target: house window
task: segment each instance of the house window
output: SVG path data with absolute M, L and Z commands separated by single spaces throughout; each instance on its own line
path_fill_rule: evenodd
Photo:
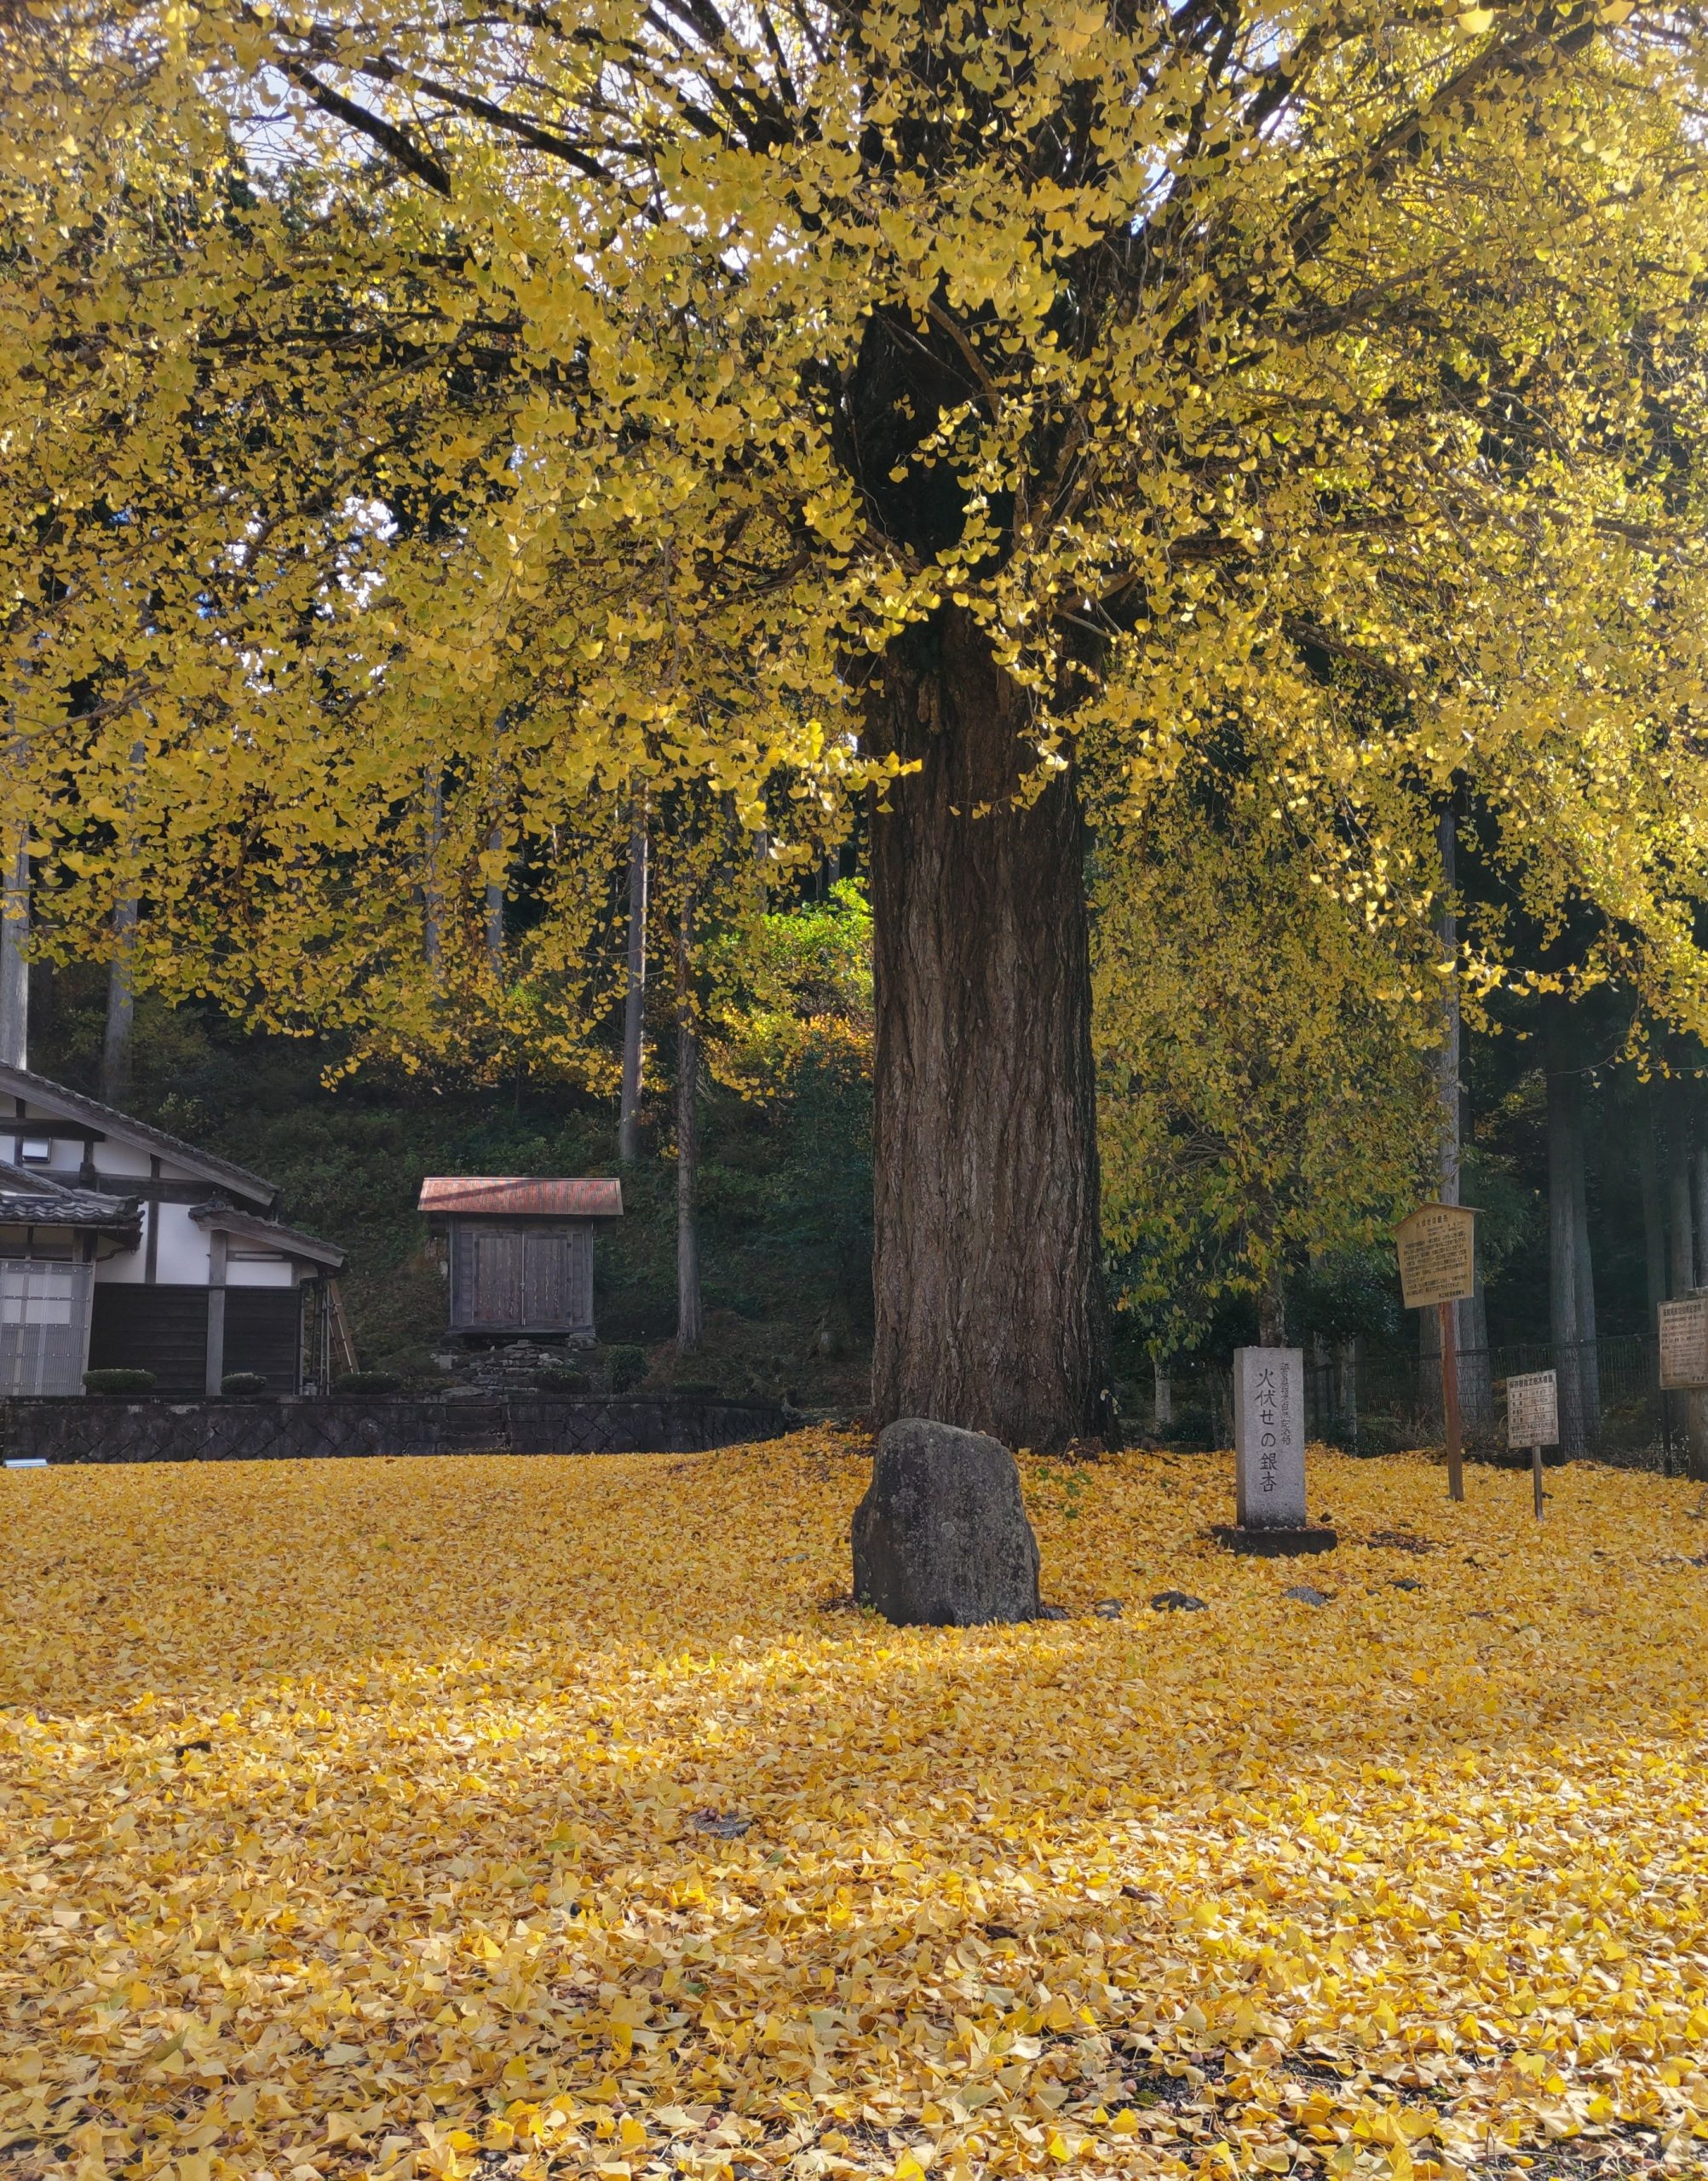
M 53 1150 L 53 1141 L 49 1137 L 24 1136 L 18 1139 L 19 1163 L 46 1165 L 51 1163 Z

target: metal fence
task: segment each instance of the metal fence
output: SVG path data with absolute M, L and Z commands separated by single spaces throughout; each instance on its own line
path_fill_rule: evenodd
M 1576 1452 L 1613 1465 L 1682 1474 L 1687 1465 L 1686 1396 L 1660 1392 L 1657 1340 L 1628 1334 L 1584 1344 L 1522 1343 L 1463 1351 L 1458 1358 L 1461 1415 L 1466 1452 L 1472 1459 L 1505 1459 L 1505 1380 L 1511 1375 L 1554 1368 L 1560 1375 L 1562 1422 L 1579 1419 Z M 1393 1348 L 1366 1352 L 1361 1344 L 1329 1358 L 1307 1350 L 1305 1380 L 1307 1427 L 1312 1437 L 1370 1455 L 1440 1443 L 1443 1432 L 1440 1359 Z M 1142 1427 L 1174 1444 L 1227 1447 L 1232 1444 L 1233 1378 L 1229 1365 L 1201 1367 L 1172 1374 L 1162 1418 L 1154 1408 L 1139 1419 Z

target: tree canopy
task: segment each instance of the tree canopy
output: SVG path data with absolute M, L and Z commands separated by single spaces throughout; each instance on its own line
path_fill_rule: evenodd
M 118 898 L 137 897 L 140 958 L 249 1007 L 460 1027 L 408 938 L 540 844 L 607 829 L 636 790 L 700 781 L 779 870 L 815 854 L 868 787 L 907 867 L 963 896 L 981 849 L 1011 906 L 1050 859 L 1067 872 L 1073 826 L 1024 830 L 1024 812 L 1074 791 L 1138 853 L 1183 767 L 1206 758 L 1295 830 L 1339 900 L 1377 918 L 1426 887 L 1416 817 L 1457 784 L 1482 799 L 1504 862 L 1543 918 L 1588 906 L 1600 952 L 1682 1021 L 1705 1021 L 1694 907 L 1703 891 L 1702 37 L 1691 8 L 1521 0 L 1511 6 L 796 0 L 410 8 L 55 0 L 4 22 L 7 313 L 0 328 L 9 800 L 45 849 L 60 943 L 96 943 Z M 992 1228 L 1007 1251 L 1042 1201 L 1063 1207 L 1047 1245 L 1068 1288 L 1089 1280 L 1089 1054 L 1063 876 L 1033 897 L 1064 934 L 1061 1004 L 1038 1004 L 1037 1039 L 1073 1080 Z M 933 952 L 932 910 L 878 885 L 878 1081 L 925 1021 L 885 1015 L 900 977 L 955 983 L 951 956 L 1054 988 L 1019 963 L 1023 909 Z M 1092 1308 L 1056 1393 L 1016 1394 L 1009 1422 L 1090 1413 L 1098 1349 Z M 894 1234 L 882 1175 L 937 1125 L 901 1101 L 878 1130 L 880 1260 Z M 929 1030 L 947 1055 L 1013 1014 L 992 982 Z M 1002 1166 L 1001 1096 L 946 1125 L 986 1176 Z M 890 810 L 971 830 L 973 866 L 933 859 Z M 979 1190 L 945 1181 L 938 1224 L 965 1229 Z M 557 929 L 584 929 L 589 888 L 566 882 Z M 1007 1094 L 1023 1114 L 1050 1102 L 1044 1075 Z M 942 790 L 907 783 L 935 750 Z
M 490 799 L 500 715 L 512 811 L 575 812 L 591 789 L 674 766 L 705 774 L 774 831 L 779 781 L 808 831 L 825 800 L 859 783 L 860 663 L 944 602 L 963 602 L 1028 693 L 1040 762 L 1083 761 L 1139 799 L 1198 741 L 1234 736 L 1285 801 L 1364 798 L 1369 782 L 1475 777 L 1543 888 L 1579 887 L 1694 993 L 1684 897 L 1700 875 L 1690 738 L 1702 704 L 1697 310 L 1703 234 L 1694 19 L 1675 9 L 917 6 L 453 10 L 433 21 L 381 3 L 335 11 L 60 6 L 14 14 L 6 30 L 9 307 L 4 336 L 14 786 L 48 830 L 73 720 L 83 834 L 132 809 L 129 847 L 83 839 L 83 860 L 137 861 L 153 827 L 148 892 L 191 924 L 228 912 L 205 849 L 220 834 L 243 849 L 247 901 L 286 862 L 292 915 L 325 944 L 306 867 L 385 836 L 427 767 L 456 765 L 462 802 Z M 1384 883 L 1381 843 L 1357 883 Z

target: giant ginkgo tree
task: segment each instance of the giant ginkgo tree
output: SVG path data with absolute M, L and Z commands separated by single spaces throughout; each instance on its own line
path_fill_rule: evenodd
M 502 770 L 506 826 L 537 833 L 689 772 L 778 859 L 836 827 L 837 806 L 869 794 L 876 958 L 876 1403 L 1053 1444 L 1097 1425 L 1105 1386 L 1084 860 L 1085 815 L 1119 812 L 1123 853 L 1144 841 L 1145 803 L 1196 748 L 1328 844 L 1326 882 L 1379 901 L 1405 849 L 1383 809 L 1466 785 L 1492 809 L 1538 900 L 1587 899 L 1676 1015 L 1701 1010 L 1691 908 L 1703 880 L 1700 292 L 1705 243 L 1701 19 L 1688 5 L 1117 0 L 488 0 L 47 3 L 5 15 L 14 119 L 62 190 L 123 169 L 85 222 L 89 259 L 147 256 L 150 198 L 198 195 L 204 227 L 129 321 L 89 302 L 51 222 L 14 275 L 45 300 L 8 321 L 9 372 L 84 382 L 127 359 L 150 389 L 109 420 L 135 507 L 231 450 L 149 620 L 151 762 L 137 784 L 134 721 L 81 729 L 78 793 L 124 780 L 127 838 L 218 834 L 242 803 L 241 887 L 264 886 L 276 960 L 298 915 L 336 984 L 338 889 L 371 851 L 394 859 L 427 783 L 435 826 Z M 108 498 L 106 516 L 59 520 L 55 580 L 106 617 L 138 523 Z M 211 929 L 181 872 L 158 941 L 176 962 L 233 951 L 229 908 Z M 70 930 L 107 837 L 85 824 L 59 912 Z M 14 770 L 50 832 L 51 767 Z M 216 171 L 242 172 L 241 206 L 206 207 Z

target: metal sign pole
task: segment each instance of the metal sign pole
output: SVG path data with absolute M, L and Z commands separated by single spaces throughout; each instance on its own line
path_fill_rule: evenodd
M 1531 1451 L 1534 1511 L 1535 1518 L 1540 1522 L 1544 1515 L 1544 1497 L 1542 1448 L 1539 1445 L 1532 1447 Z
M 1459 1502 L 1464 1499 L 1456 1332 L 1456 1303 L 1444 1301 L 1438 1304 L 1444 1409 L 1450 1499 Z

